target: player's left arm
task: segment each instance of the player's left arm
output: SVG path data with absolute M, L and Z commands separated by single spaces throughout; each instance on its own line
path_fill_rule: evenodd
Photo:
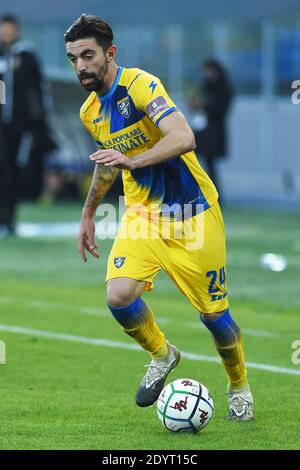
M 132 158 L 134 168 L 141 168 L 160 163 L 193 150 L 196 147 L 194 134 L 183 114 L 179 111 L 174 111 L 161 119 L 158 126 L 163 134 L 163 138 L 159 141 L 150 149 Z
M 160 120 L 158 125 L 164 137 L 159 141 L 150 149 L 137 155 L 137 156 L 130 158 L 113 149 L 102 150 L 95 153 L 89 158 L 96 163 L 101 163 L 107 166 L 113 166 L 125 169 L 132 170 L 149 166 L 161 163 L 182 154 L 186 153 L 195 149 L 195 141 L 194 134 L 187 122 L 183 114 L 179 111 L 173 111 Z

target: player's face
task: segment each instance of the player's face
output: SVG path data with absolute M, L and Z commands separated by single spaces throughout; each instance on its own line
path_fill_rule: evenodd
M 66 45 L 67 55 L 71 62 L 75 72 L 82 86 L 88 91 L 100 91 L 104 88 L 105 78 L 108 72 L 111 55 L 111 51 L 109 50 L 105 53 L 100 45 L 99 46 L 94 38 L 87 38 L 85 39 L 80 39 L 76 41 L 67 43 Z

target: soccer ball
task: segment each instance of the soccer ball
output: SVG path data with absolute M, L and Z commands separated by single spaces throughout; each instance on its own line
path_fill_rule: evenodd
M 207 388 L 202 384 L 192 379 L 186 379 L 178 379 L 165 386 L 160 395 L 157 402 L 157 411 L 159 418 L 162 423 L 168 430 L 176 432 L 183 431 L 187 431 L 196 433 L 206 427 L 212 418 L 214 407 L 213 400 Z

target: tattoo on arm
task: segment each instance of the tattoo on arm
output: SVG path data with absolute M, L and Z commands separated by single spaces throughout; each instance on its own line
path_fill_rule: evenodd
M 89 208 L 96 209 L 102 199 L 110 188 L 114 182 L 116 178 L 118 173 L 118 169 L 114 167 L 108 167 L 101 164 L 97 164 L 94 171 L 93 179 L 92 184 L 87 197 L 84 208 Z

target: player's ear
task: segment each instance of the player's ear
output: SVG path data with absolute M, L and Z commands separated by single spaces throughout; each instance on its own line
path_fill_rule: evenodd
M 116 55 L 116 53 L 117 49 L 115 45 L 113 45 L 107 50 L 106 55 L 107 59 L 107 63 L 108 61 L 109 63 L 113 61 Z

